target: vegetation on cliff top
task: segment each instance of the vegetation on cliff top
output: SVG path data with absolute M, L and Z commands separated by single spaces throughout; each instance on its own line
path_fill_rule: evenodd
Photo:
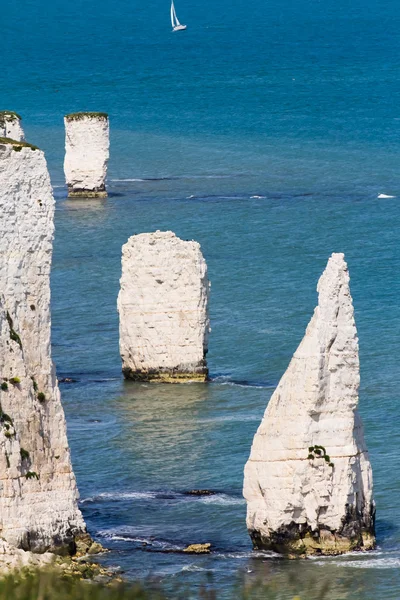
M 77 121 L 82 120 L 85 118 L 94 118 L 106 120 L 108 119 L 108 114 L 104 112 L 75 112 L 77 113 L 73 113 L 65 115 L 65 118 L 69 121 Z
M 4 119 L 8 118 L 8 120 L 18 120 L 16 119 L 22 120 L 22 118 L 19 114 L 14 111 L 2 110 L 4 111 L 0 111 L 0 122 L 6 120 Z
M 40 149 L 36 146 L 26 142 L 14 140 L 10 138 L 0 137 L 0 144 L 9 144 L 13 145 L 13 149 L 16 151 L 19 151 L 24 147 L 30 148 L 32 150 L 38 150 Z

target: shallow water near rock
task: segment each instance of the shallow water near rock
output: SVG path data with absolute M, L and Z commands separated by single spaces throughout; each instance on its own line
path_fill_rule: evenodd
M 129 578 L 153 577 L 171 586 L 182 582 L 195 594 L 209 574 L 222 598 L 236 597 L 231 588 L 261 580 L 271 586 L 271 597 L 286 598 L 369 600 L 400 598 L 400 533 L 398 525 L 399 474 L 397 452 L 399 414 L 399 266 L 400 137 L 398 69 L 400 13 L 394 0 L 382 6 L 375 0 L 345 2 L 260 2 L 179 2 L 178 17 L 190 27 L 181 34 L 170 34 L 168 6 L 160 0 L 142 8 L 123 0 L 117 6 L 103 0 L 81 0 L 73 5 L 59 2 L 20 0 L 3 8 L 3 107 L 21 112 L 27 140 L 45 149 L 56 194 L 56 233 L 52 279 L 53 353 L 59 377 L 74 380 L 61 385 L 74 466 L 82 498 L 81 507 L 92 535 L 113 551 L 101 560 L 122 567 Z M 292 562 L 253 552 L 245 527 L 246 506 L 241 496 L 243 470 L 255 432 L 271 394 L 302 337 L 316 303 L 316 283 L 332 251 L 346 253 L 360 341 L 361 378 L 360 405 L 374 474 L 378 549 L 370 554 Z M 161 386 L 127 383 L 121 380 L 116 305 L 119 283 L 121 246 L 131 234 L 169 228 L 182 238 L 200 241 L 212 282 L 210 308 L 212 329 L 208 359 L 212 381 L 207 385 Z M 63 114 L 78 110 L 109 111 L 111 128 L 108 200 L 67 200 L 63 180 Z M 214 552 L 203 557 L 178 553 L 189 544 L 211 542 Z M 211 489 L 216 495 L 189 497 L 185 490 Z

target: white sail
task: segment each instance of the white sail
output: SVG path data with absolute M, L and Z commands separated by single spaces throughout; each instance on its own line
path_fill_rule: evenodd
M 173 31 L 182 30 L 182 29 L 186 29 L 186 25 L 181 25 L 177 17 L 174 5 L 174 1 L 172 0 L 171 5 L 171 23 Z
M 180 25 L 180 23 L 177 17 L 175 9 L 173 0 L 172 0 L 171 7 L 171 23 L 173 28 Z

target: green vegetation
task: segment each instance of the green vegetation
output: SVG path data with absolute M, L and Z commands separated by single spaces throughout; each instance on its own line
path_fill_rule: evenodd
M 0 144 L 10 144 L 12 145 L 14 150 L 18 152 L 24 147 L 30 148 L 32 150 L 39 150 L 39 148 L 38 147 L 33 145 L 26 142 L 13 140 L 9 138 L 1 137 L 0 138 Z
M 40 402 L 44 402 L 46 399 L 46 397 L 44 393 L 43 392 L 39 392 L 37 396 L 37 397 Z
M 308 449 L 309 453 L 307 457 L 310 461 L 316 458 L 322 458 L 326 461 L 325 462 L 329 464 L 329 466 L 333 468 L 334 467 L 334 463 L 330 461 L 330 457 L 331 456 L 327 455 L 325 447 L 324 447 L 320 445 L 313 445 L 315 446 L 310 446 Z
M 28 460 L 30 457 L 30 455 L 28 451 L 21 447 L 20 451 L 21 459 L 24 460 Z
M 6 381 L 3 381 L 0 386 L 1 390 L 3 391 L 7 391 L 8 389 L 8 385 Z
M 35 479 L 39 480 L 39 476 L 36 472 L 32 471 L 28 471 L 25 476 L 27 480 L 28 479 L 32 479 L 37 478 Z
M 95 584 L 88 585 L 87 581 L 81 581 L 74 577 L 61 577 L 55 572 L 46 571 L 33 573 L 26 572 L 17 577 L 10 575 L 6 576 L 0 583 L 0 600 L 108 600 L 166 600 L 167 596 L 155 589 L 147 591 L 141 584 L 123 585 L 108 587 Z
M 0 406 L 0 424 L 3 426 L 4 430 L 4 434 L 7 438 L 11 438 L 15 433 L 15 432 L 10 431 L 10 427 L 13 427 L 13 421 L 11 417 L 2 410 L 1 405 Z
M 13 377 L 9 379 L 9 382 L 14 385 L 16 385 L 20 383 L 21 381 L 19 377 Z
M 22 349 L 22 344 L 21 340 L 19 336 L 14 329 L 13 324 L 13 320 L 10 315 L 8 311 L 7 310 L 6 316 L 9 327 L 10 333 L 10 339 L 16 342 L 17 342 L 21 349 Z M 0 140 L 2 139 L 1 137 Z
M 107 120 L 108 118 L 108 114 L 103 112 L 75 112 L 77 113 L 73 113 L 65 115 L 65 118 L 69 121 L 79 121 L 84 119 L 85 118 L 95 118 L 103 120 Z
M 16 119 L 22 120 L 22 118 L 19 114 L 14 111 L 10 111 L 4 110 L 5 111 L 0 111 L 0 122 L 6 120 L 4 119 L 13 120 L 18 120 Z
M 0 409 L 0 422 L 3 424 L 8 424 L 12 426 L 13 426 L 13 421 L 11 417 L 7 414 L 2 411 L 2 409 Z
M 33 384 L 33 388 L 36 393 L 38 390 L 38 385 L 34 377 L 32 375 L 31 377 Z
M 143 583 L 135 582 L 130 583 L 114 582 L 110 585 L 103 585 L 80 580 L 78 575 L 61 575 L 57 572 L 48 570 L 32 572 L 26 570 L 19 573 L 5 576 L 0 582 L 0 600 L 168 600 L 217 600 L 228 597 L 237 600 L 311 600 L 311 598 L 321 600 L 330 600 L 339 596 L 335 594 L 335 582 L 326 577 L 318 577 L 308 576 L 307 580 L 291 575 L 288 581 L 282 581 L 279 576 L 269 575 L 267 583 L 255 580 L 250 582 L 240 578 L 230 586 L 229 595 L 220 596 L 213 586 L 212 580 L 206 580 L 198 587 L 197 592 L 191 592 L 183 585 L 172 584 L 167 588 L 151 580 Z M 90 579 L 90 565 L 81 564 L 83 578 Z M 343 584 L 339 584 L 339 594 L 343 591 Z
M 5 453 L 7 468 L 10 468 L 10 462 L 9 457 L 6 451 Z

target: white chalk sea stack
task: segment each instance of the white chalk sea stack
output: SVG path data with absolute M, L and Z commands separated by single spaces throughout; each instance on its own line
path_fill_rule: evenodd
M 24 141 L 24 132 L 21 125 L 21 118 L 18 114 L 13 111 L 0 111 L 0 137 L 7 138 L 18 141 Z
M 106 113 L 83 112 L 69 114 L 64 117 L 65 129 L 65 152 L 64 169 L 69 197 L 107 197 L 106 184 L 107 165 L 109 157 L 109 119 Z
M 178 383 L 188 381 L 206 381 L 208 376 L 206 360 L 209 329 L 208 302 L 210 286 L 207 275 L 207 266 L 197 242 L 181 240 L 171 231 L 163 232 L 158 231 L 131 236 L 122 249 L 122 273 L 118 304 L 120 323 L 120 351 L 124 376 L 134 380 Z
M 50 272 L 52 253 L 54 202 L 44 154 L 34 146 L 25 143 L 0 141 L 0 378 L 0 539 L 15 548 L 35 552 L 60 551 L 74 551 L 75 537 L 87 530 L 77 504 L 78 493 L 70 458 L 65 419 L 51 355 L 50 334 Z M 8 553 L 2 548 L 1 553 Z
M 272 550 L 294 556 L 303 556 L 311 554 L 339 554 L 353 550 L 370 550 L 375 545 L 372 471 L 364 438 L 363 426 L 358 412 L 359 368 L 358 343 L 352 300 L 349 288 L 349 274 L 343 254 L 332 254 L 318 284 L 318 303 L 304 337 L 271 398 L 253 442 L 250 457 L 245 467 L 244 494 L 247 501 L 247 527 L 255 548 Z

